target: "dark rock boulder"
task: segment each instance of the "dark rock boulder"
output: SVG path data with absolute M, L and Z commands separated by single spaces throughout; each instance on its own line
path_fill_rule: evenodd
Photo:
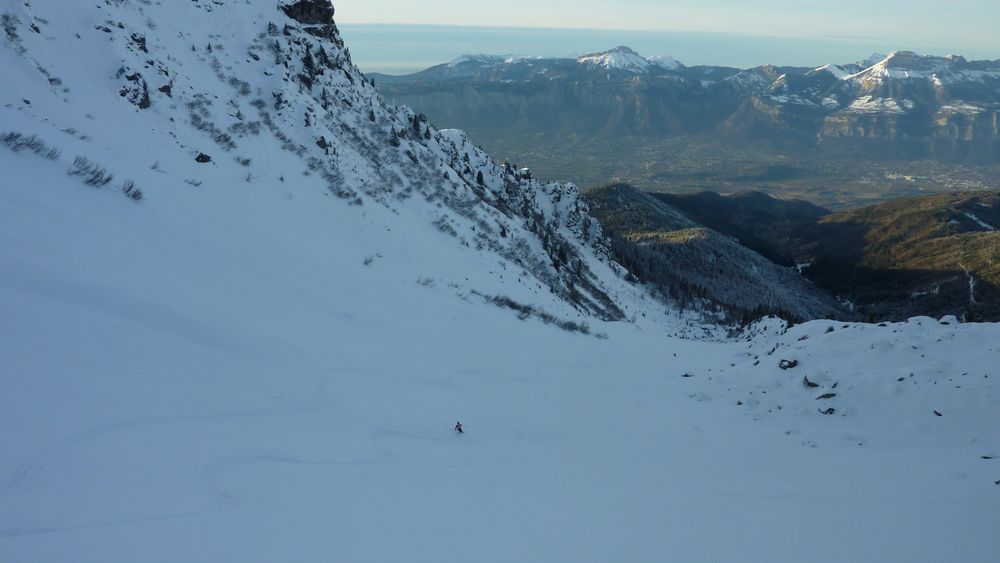
M 141 73 L 137 72 L 129 74 L 123 68 L 119 70 L 119 75 L 124 76 L 126 81 L 121 88 L 119 92 L 120 96 L 141 109 L 147 109 L 151 107 L 151 99 L 149 93 L 149 88 Z
M 324 25 L 331 24 L 335 13 L 335 9 L 329 0 L 299 0 L 296 2 L 283 2 L 280 6 L 281 10 L 290 18 L 304 25 Z
M 788 360 L 782 359 L 779 364 L 780 369 L 787 370 L 796 368 L 800 363 L 796 360 Z

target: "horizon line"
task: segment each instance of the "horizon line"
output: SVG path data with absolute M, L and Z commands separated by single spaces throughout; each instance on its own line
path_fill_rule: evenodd
M 841 42 L 852 41 L 891 41 L 886 38 L 872 38 L 837 36 L 827 35 L 816 37 L 810 37 L 791 35 L 766 35 L 743 32 L 677 29 L 632 28 L 559 26 L 539 25 L 492 25 L 470 24 L 440 23 L 417 23 L 373 21 L 344 21 L 338 20 L 337 25 L 363 25 L 389 27 L 395 26 L 406 27 L 444 28 L 508 30 L 555 31 L 617 32 L 646 33 L 653 34 L 664 33 L 731 36 L 738 37 L 749 37 L 765 39 L 794 39 L 799 40 Z
M 578 27 L 569 26 L 565 27 L 538 25 L 496 25 L 437 23 L 416 23 L 373 21 L 336 21 L 337 25 L 350 26 L 390 27 L 440 29 L 472 29 L 502 31 L 515 31 L 588 32 L 693 35 L 747 38 L 758 40 L 778 40 L 801 41 L 848 45 L 852 44 L 896 44 L 894 48 L 880 49 L 880 51 L 891 52 L 909 51 L 921 54 L 943 52 L 936 56 L 961 55 L 962 51 L 982 52 L 984 59 L 970 57 L 970 60 L 984 60 L 991 61 L 1000 60 L 1000 50 L 985 49 L 973 46 L 957 49 L 931 41 L 927 46 L 940 46 L 941 50 L 915 47 L 899 47 L 900 42 L 885 38 L 858 36 L 823 35 L 819 36 L 775 35 L 767 35 L 742 32 L 674 29 Z M 883 54 L 875 50 L 872 54 Z M 985 51 L 990 51 L 992 55 L 986 55 Z

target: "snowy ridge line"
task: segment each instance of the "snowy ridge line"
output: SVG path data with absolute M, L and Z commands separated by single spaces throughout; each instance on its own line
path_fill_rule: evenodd
M 332 194 L 360 207 L 367 200 L 396 210 L 417 193 L 428 203 L 444 205 L 432 222 L 463 245 L 491 251 L 525 268 L 580 312 L 616 320 L 625 316 L 607 293 L 611 274 L 606 241 L 575 187 L 545 184 L 499 165 L 461 134 L 443 134 L 409 108 L 388 108 L 352 61 L 334 24 L 301 24 L 266 10 L 253 14 L 259 26 L 244 49 L 231 50 L 210 41 L 203 48 L 193 47 L 187 61 L 162 56 L 171 39 L 147 22 L 151 6 L 127 1 L 106 4 L 137 18 L 137 25 L 99 24 L 89 33 L 110 37 L 120 48 L 119 95 L 142 112 L 187 122 L 214 144 L 214 149 L 191 138 L 181 145 L 215 168 L 225 156 L 240 166 L 245 182 L 266 181 L 246 152 L 265 133 L 304 163 L 306 176 L 317 175 Z M 190 72 L 202 73 L 205 66 L 226 89 L 224 109 L 204 84 L 190 81 Z M 186 9 L 208 17 L 230 17 L 225 4 L 198 1 Z M 9 21 L 36 21 L 29 7 L 17 8 L 25 13 Z M 55 68 L 60 62 L 42 60 L 39 68 Z M 525 240 L 541 238 L 541 248 Z M 203 180 L 188 179 L 189 185 L 201 185 Z M 606 270 L 597 276 L 593 268 Z
M 451 69 L 464 65 L 470 65 L 485 69 L 528 63 L 543 65 L 547 64 L 574 63 L 581 66 L 623 71 L 635 74 L 643 74 L 655 68 L 671 71 L 681 70 L 684 66 L 670 56 L 664 55 L 644 57 L 628 47 L 620 46 L 603 52 L 586 54 L 575 58 L 477 54 L 469 54 L 458 57 L 447 64 Z

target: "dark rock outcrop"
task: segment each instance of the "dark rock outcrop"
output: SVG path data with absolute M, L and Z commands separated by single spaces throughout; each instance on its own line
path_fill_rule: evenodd
M 298 22 L 305 25 L 324 25 L 331 24 L 335 13 L 335 9 L 329 0 L 298 0 L 297 2 L 291 3 L 282 3 L 280 6 L 281 10 L 289 17 Z

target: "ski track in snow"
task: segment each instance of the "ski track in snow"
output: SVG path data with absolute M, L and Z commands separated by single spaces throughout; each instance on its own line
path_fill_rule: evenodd
M 155 417 L 127 420 L 110 423 L 68 437 L 35 455 L 30 461 L 22 465 L 8 480 L 8 488 L 14 488 L 38 466 L 42 461 L 60 451 L 106 435 L 112 433 L 140 429 L 145 426 L 206 422 L 268 416 L 285 416 L 298 413 L 285 409 L 272 409 L 242 413 L 198 416 Z

